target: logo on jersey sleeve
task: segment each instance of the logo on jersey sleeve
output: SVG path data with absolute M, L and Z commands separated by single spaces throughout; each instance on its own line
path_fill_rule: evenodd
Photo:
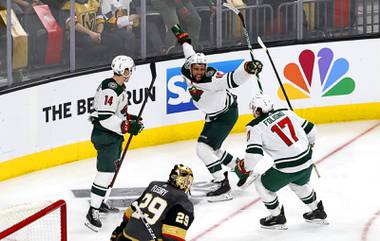
M 353 79 L 347 76 L 349 68 L 349 62 L 344 58 L 335 58 L 333 51 L 329 48 L 323 48 L 317 52 L 318 59 L 316 60 L 314 52 L 308 49 L 304 50 L 299 54 L 298 63 L 290 63 L 285 66 L 284 71 L 284 76 L 291 82 L 284 83 L 284 87 L 289 98 L 292 99 L 297 99 L 312 98 L 311 89 L 313 81 L 317 81 L 319 77 L 319 82 L 321 89 L 319 95 L 323 97 L 345 95 L 351 94 L 355 88 L 355 83 Z M 278 88 L 278 95 L 282 100 L 286 100 L 280 88 Z
M 167 102 L 167 114 L 189 111 L 195 110 L 197 109 L 194 105 L 190 94 L 187 89 L 188 88 L 181 74 L 181 67 L 171 68 L 166 70 L 167 94 L 166 98 Z M 209 66 L 213 67 L 218 70 L 224 72 L 230 72 L 234 70 L 240 66 L 244 59 L 235 60 L 219 62 L 209 63 Z

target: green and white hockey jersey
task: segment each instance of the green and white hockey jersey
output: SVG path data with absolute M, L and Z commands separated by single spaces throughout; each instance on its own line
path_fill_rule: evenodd
M 250 122 L 246 127 L 247 133 L 247 145 L 245 157 L 245 164 L 250 171 L 264 155 L 264 151 L 271 156 L 274 162 L 274 168 L 282 172 L 289 173 L 297 172 L 305 169 L 312 165 L 312 150 L 310 145 L 315 143 L 316 129 L 313 123 L 307 121 L 298 116 L 292 111 L 285 109 L 279 109 L 270 112 L 259 117 Z
M 127 94 L 125 90 L 125 85 L 121 86 L 112 78 L 110 78 L 102 81 L 102 82 L 97 89 L 94 100 L 94 112 L 90 113 L 90 118 L 100 123 L 100 125 L 106 129 L 116 133 L 120 135 L 123 135 L 121 131 L 121 125 L 124 120 L 126 120 L 127 113 L 128 101 Z
M 236 70 L 225 74 L 216 70 L 214 67 L 208 67 L 204 76 L 201 81 L 194 81 L 191 74 L 189 64 L 185 63 L 181 69 L 181 73 L 188 87 L 188 90 L 193 100 L 194 105 L 200 110 L 206 114 L 206 120 L 211 120 L 216 116 L 227 111 L 230 106 L 235 102 L 236 96 L 231 93 L 229 89 L 235 88 L 243 84 L 248 80 L 254 76 L 247 73 L 244 69 L 244 64 L 240 65 Z M 183 49 L 186 59 L 195 54 L 196 54 L 192 46 L 187 43 L 183 43 Z

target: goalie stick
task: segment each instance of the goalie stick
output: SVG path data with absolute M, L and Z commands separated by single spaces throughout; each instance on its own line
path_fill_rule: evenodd
M 110 190 L 113 186 L 118 174 L 124 159 L 129 147 L 133 137 L 133 135 L 129 135 L 129 137 L 126 145 L 122 153 L 122 155 L 118 164 L 117 165 L 116 169 L 115 174 L 109 186 L 108 185 L 108 189 L 105 200 L 106 200 L 109 194 L 110 194 Z M 150 64 L 150 69 L 152 78 L 151 83 L 148 89 L 148 93 L 150 93 L 153 87 L 155 80 L 157 76 L 156 67 L 154 62 L 153 62 L 151 63 Z M 148 99 L 148 95 L 146 95 L 146 96 L 139 112 L 137 117 L 137 121 L 141 116 L 146 104 Z
M 247 43 L 251 59 L 254 63 L 255 59 L 253 54 L 253 50 L 250 39 L 249 38 L 249 34 L 246 27 L 244 15 L 240 12 L 241 11 L 228 3 L 223 3 L 223 6 L 228 8 L 232 11 L 239 17 L 242 27 L 244 35 L 245 38 Z M 260 79 L 258 73 L 256 76 L 259 89 L 261 93 L 263 92 L 261 82 L 260 84 Z
M 135 201 L 131 203 L 131 205 L 139 217 L 140 219 L 143 223 L 149 233 L 153 239 L 154 241 L 158 240 L 157 237 L 154 232 L 152 228 L 147 221 L 144 215 L 139 206 L 137 201 Z
M 289 99 L 286 92 L 284 87 L 280 78 L 277 70 L 275 66 L 272 58 L 267 47 L 265 45 L 259 35 L 257 38 L 259 44 L 265 51 L 271 63 L 273 69 L 275 73 L 277 79 L 288 105 L 290 109 L 290 110 L 294 111 L 292 107 Z M 318 177 L 319 179 L 320 177 L 320 175 L 316 165 L 313 162 L 313 166 L 315 170 Z

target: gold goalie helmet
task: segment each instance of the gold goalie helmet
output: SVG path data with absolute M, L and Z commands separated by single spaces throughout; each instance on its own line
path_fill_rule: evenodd
M 170 173 L 168 183 L 172 184 L 171 185 L 180 189 L 186 193 L 189 191 L 191 186 L 193 182 L 193 174 L 192 169 L 182 164 L 176 164 Z

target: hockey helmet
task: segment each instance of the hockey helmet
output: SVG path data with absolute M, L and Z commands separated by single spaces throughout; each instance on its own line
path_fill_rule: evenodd
M 118 55 L 120 56 L 116 56 L 112 61 L 112 62 L 111 66 L 114 73 L 122 76 L 126 68 L 127 69 L 128 69 L 130 74 L 129 75 L 135 70 L 135 64 L 132 58 L 124 55 Z
M 186 61 L 186 63 L 189 67 L 190 68 L 192 64 L 205 64 L 207 68 L 207 61 L 206 56 L 202 53 L 197 53 L 195 54 L 190 56 Z
M 193 182 L 193 174 L 192 169 L 182 164 L 176 164 L 170 173 L 168 183 L 177 188 L 187 193 L 190 189 L 191 186 Z
M 267 113 L 273 110 L 273 104 L 270 96 L 262 94 L 256 94 L 251 101 L 249 105 L 249 108 L 252 109 L 253 113 L 254 113 L 258 110 L 256 109 L 261 109 L 262 114 L 263 113 Z

